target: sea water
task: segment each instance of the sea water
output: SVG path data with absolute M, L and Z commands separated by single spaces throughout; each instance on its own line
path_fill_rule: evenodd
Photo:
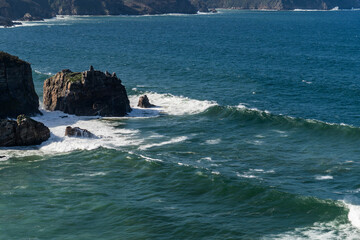
M 221 10 L 216 14 L 139 16 L 83 17 L 63 16 L 41 22 L 24 23 L 21 27 L 0 29 L 0 48 L 31 63 L 36 90 L 42 103 L 42 86 L 45 79 L 63 69 L 78 71 L 87 70 L 91 64 L 98 70 L 116 72 L 126 87 L 133 110 L 127 117 L 119 118 L 79 117 L 41 109 L 43 116 L 34 117 L 51 129 L 51 138 L 39 146 L 0 148 L 0 154 L 5 156 L 0 163 L 0 239 L 360 239 L 360 233 L 360 37 L 360 23 L 357 11 L 233 11 Z M 65 126 L 75 126 L 87 129 L 99 137 L 92 139 L 64 137 Z M 145 93 L 156 107 L 151 109 L 136 108 L 138 97 Z

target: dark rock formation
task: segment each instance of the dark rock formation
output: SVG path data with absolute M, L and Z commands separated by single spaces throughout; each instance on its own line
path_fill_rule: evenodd
M 29 63 L 23 61 L 16 57 L 4 52 L 0 52 L 0 118 L 15 117 L 21 114 L 33 115 L 36 114 L 41 114 L 39 110 L 39 99 L 35 91 L 32 76 L 32 71 Z
M 0 16 L 0 26 L 9 27 L 11 27 L 17 24 L 21 24 L 22 23 L 17 23 L 12 21 L 11 19 Z
M 209 12 L 209 10 L 207 6 L 207 5 L 204 0 L 190 0 L 192 5 L 195 6 L 198 11 L 198 12 L 207 13 Z
M 112 75 L 106 74 L 100 71 L 95 71 L 92 67 L 89 71 L 79 72 L 73 72 L 67 69 L 57 73 L 55 76 L 45 80 L 44 85 L 44 89 L 43 100 L 45 109 L 53 111 L 59 110 L 69 114 L 74 114 L 80 116 L 92 116 L 96 115 L 105 116 L 122 116 L 131 111 L 128 98 L 125 87 L 121 84 L 121 80 L 114 74 Z
M 23 21 L 44 21 L 44 19 L 40 17 L 35 17 L 30 14 L 31 13 L 26 13 L 23 17 L 18 20 Z
M 80 137 L 91 138 L 95 138 L 96 136 L 89 131 L 85 129 L 80 129 L 82 128 L 76 127 L 72 128 L 71 126 L 67 126 L 65 132 L 65 136 L 72 137 Z
M 47 140 L 50 136 L 50 130 L 43 124 L 23 115 L 18 115 L 17 121 L 4 119 L 0 120 L 0 147 L 18 146 L 37 145 Z
M 156 106 L 150 103 L 148 98 L 147 95 L 144 95 L 140 97 L 138 103 L 138 105 L 136 106 L 143 108 L 150 108 Z

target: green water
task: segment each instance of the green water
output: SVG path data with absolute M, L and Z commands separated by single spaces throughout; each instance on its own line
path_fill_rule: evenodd
M 60 118 L 64 113 L 43 111 L 44 115 L 35 118 L 49 126 L 52 134 L 48 141 L 39 146 L 15 148 L 0 148 L 0 155 L 6 156 L 0 163 L 0 239 L 360 239 L 359 160 L 360 131 L 359 114 L 360 24 L 357 11 L 305 12 L 221 11 L 217 14 L 191 15 L 88 17 L 65 17 L 8 29 L 0 29 L 0 49 L 16 55 L 32 64 L 35 86 L 41 100 L 43 80 L 66 67 L 76 72 L 86 70 L 91 65 L 102 71 L 116 72 L 126 87 L 134 110 L 128 117 L 101 119 L 71 116 Z M 67 138 L 63 136 L 66 125 L 83 127 L 98 135 L 98 139 Z M 136 108 L 137 98 L 145 93 L 157 108 L 146 110 Z

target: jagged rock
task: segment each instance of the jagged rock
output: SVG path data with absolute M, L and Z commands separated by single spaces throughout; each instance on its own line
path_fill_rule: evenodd
M 32 72 L 30 64 L 26 62 L 21 60 L 17 57 L 4 52 L 0 52 L 0 118 L 12 117 L 16 117 L 20 114 L 25 114 L 30 115 L 41 114 L 39 110 L 39 100 L 38 96 L 35 91 L 32 76 Z
M 14 25 L 14 23 L 11 19 L 0 16 L 0 26 L 9 27 L 15 26 Z
M 17 121 L 4 119 L 0 120 L 0 147 L 19 146 L 37 145 L 47 140 L 50 136 L 50 130 L 42 123 L 36 121 L 24 115 L 18 115 Z
M 100 71 L 93 70 L 91 67 L 89 71 L 79 72 L 73 72 L 67 69 L 57 73 L 55 76 L 45 80 L 44 85 L 44 89 L 43 100 L 45 109 L 53 111 L 59 110 L 69 114 L 74 114 L 80 116 L 92 116 L 96 115 L 105 116 L 122 116 L 131 111 L 131 109 L 125 87 L 121 84 L 121 80 L 114 74 L 110 76 Z
M 72 137 L 80 137 L 91 138 L 95 138 L 96 136 L 89 131 L 85 129 L 80 129 L 82 128 L 76 127 L 72 128 L 71 126 L 67 126 L 65 132 L 65 136 Z
M 40 17 L 33 16 L 29 13 L 26 13 L 23 17 L 18 20 L 23 21 L 44 21 L 44 19 Z
M 138 105 L 136 106 L 143 108 L 150 108 L 156 106 L 150 103 L 148 98 L 147 95 L 144 95 L 140 97 L 138 103 Z

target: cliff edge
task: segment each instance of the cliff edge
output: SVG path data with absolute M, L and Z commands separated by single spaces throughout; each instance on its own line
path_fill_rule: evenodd
M 32 72 L 30 64 L 26 62 L 21 60 L 17 57 L 4 52 L 0 52 L 0 118 L 12 117 L 16 117 L 20 114 L 24 114 L 31 115 L 40 114 L 39 107 L 39 100 L 38 96 L 35 91 L 32 76 Z

